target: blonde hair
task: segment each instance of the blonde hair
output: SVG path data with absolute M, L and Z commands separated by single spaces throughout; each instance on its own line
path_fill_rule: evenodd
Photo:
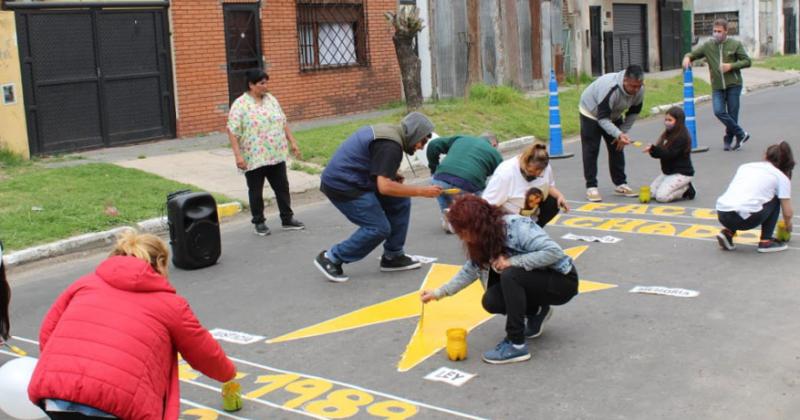
M 160 274 L 166 278 L 168 274 L 168 262 L 169 252 L 166 243 L 158 237 L 152 234 L 141 234 L 132 229 L 119 235 L 114 248 L 111 252 L 109 256 L 132 256 L 147 262 Z
M 539 168 L 543 169 L 547 167 L 549 163 L 549 156 L 546 143 L 536 141 L 519 156 L 520 166 L 524 168 L 529 164 L 534 164 Z

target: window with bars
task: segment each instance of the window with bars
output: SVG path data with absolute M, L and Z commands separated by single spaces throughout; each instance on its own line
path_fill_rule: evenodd
M 738 11 L 734 11 L 732 12 L 700 13 L 696 13 L 694 16 L 694 31 L 696 36 L 711 36 L 713 31 L 713 22 L 719 18 L 725 18 L 728 22 L 728 35 L 739 35 L 738 26 L 739 20 Z
M 365 14 L 365 6 L 362 0 L 297 0 L 297 23 L 300 69 L 305 71 L 354 66 L 368 66 L 367 47 L 367 28 Z

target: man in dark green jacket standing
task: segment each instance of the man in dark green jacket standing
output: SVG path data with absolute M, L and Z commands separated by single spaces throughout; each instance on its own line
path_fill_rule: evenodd
M 725 126 L 725 134 L 723 138 L 725 151 L 740 149 L 751 136 L 738 123 L 740 99 L 743 86 L 741 69 L 751 67 L 751 62 L 741 42 L 727 37 L 728 25 L 727 19 L 715 19 L 713 26 L 713 38 L 695 49 L 686 55 L 683 60 L 683 67 L 688 68 L 693 60 L 707 58 L 712 87 L 713 108 L 715 115 Z
M 432 183 L 446 190 L 456 188 L 462 192 L 478 194 L 486 187 L 486 180 L 503 160 L 502 155 L 496 150 L 498 143 L 496 137 L 490 133 L 486 133 L 478 137 L 460 135 L 449 137 L 439 137 L 429 142 L 427 146 L 426 155 L 432 175 Z M 444 193 L 437 198 L 442 214 L 446 211 L 455 195 Z M 446 232 L 451 233 L 449 226 L 443 216 L 441 225 Z M 441 154 L 446 154 L 445 158 L 440 162 Z

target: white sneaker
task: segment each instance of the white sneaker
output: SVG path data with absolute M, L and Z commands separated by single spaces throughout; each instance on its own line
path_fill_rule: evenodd
M 586 193 L 586 197 L 588 201 L 593 202 L 598 202 L 602 201 L 602 198 L 597 187 L 592 187 L 587 189 Z
M 617 186 L 614 190 L 615 194 L 620 195 L 627 197 L 638 197 L 639 194 L 632 189 L 626 184 L 622 184 Z

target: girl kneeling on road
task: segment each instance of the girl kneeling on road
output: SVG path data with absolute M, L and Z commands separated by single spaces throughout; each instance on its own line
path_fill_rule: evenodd
M 223 382 L 234 379 L 237 370 L 215 339 L 200 324 L 185 298 L 179 296 L 167 279 L 168 251 L 165 242 L 153 235 L 128 232 L 121 236 L 110 256 L 98 266 L 94 272 L 79 279 L 58 297 L 43 321 L 40 333 L 41 356 L 31 379 L 28 391 L 30 400 L 44 409 L 52 419 L 98 418 L 145 419 L 178 419 L 180 405 L 178 367 L 178 353 L 194 368 L 213 379 Z
M 563 305 L 578 293 L 578 274 L 571 258 L 529 217 L 508 214 L 501 208 L 490 204 L 483 199 L 473 195 L 466 195 L 456 200 L 450 208 L 447 217 L 456 235 L 463 241 L 469 259 L 458 273 L 445 285 L 435 290 L 426 290 L 421 293 L 421 301 L 425 303 L 455 294 L 475 281 L 484 271 L 488 271 L 488 281 L 482 301 L 483 308 L 490 313 L 507 315 L 506 336 L 495 348 L 482 354 L 486 363 L 499 364 L 528 360 L 531 356 L 524 339 L 541 336 L 543 323 L 548 320 L 552 312 L 550 305 Z
M 724 194 L 717 199 L 716 208 L 719 221 L 724 227 L 716 236 L 722 250 L 734 250 L 733 238 L 738 230 L 748 230 L 761 225 L 761 233 L 757 251 L 762 253 L 780 251 L 789 248 L 786 244 L 775 239 L 773 235 L 780 213 L 782 212 L 786 230 L 791 233 L 793 212 L 791 204 L 791 185 L 790 180 L 795 163 L 789 143 L 783 142 L 769 146 L 766 151 L 764 161 L 747 163 L 740 166 Z
M 643 149 L 643 153 L 649 153 L 651 157 L 660 159 L 662 173 L 652 182 L 650 188 L 655 200 L 659 202 L 669 202 L 681 199 L 695 199 L 696 192 L 691 182 L 694 175 L 694 171 L 691 160 L 691 139 L 690 134 L 685 124 L 685 113 L 680 107 L 674 106 L 666 112 L 664 123 L 666 128 L 659 138 L 656 144 L 647 146 Z

